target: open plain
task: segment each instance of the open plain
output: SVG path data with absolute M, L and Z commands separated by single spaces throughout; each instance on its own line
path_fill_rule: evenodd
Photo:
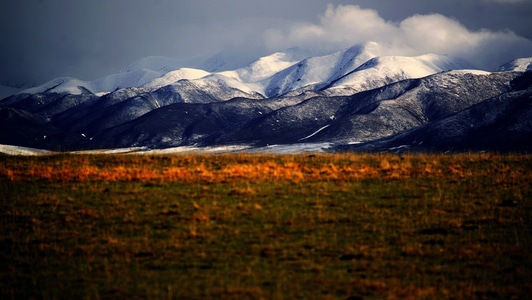
M 234 154 L 132 155 L 48 155 L 32 157 L 0 156 L 0 295 L 4 299 L 381 299 L 526 299 L 532 291 L 532 156 L 505 154 L 303 154 L 285 155 Z

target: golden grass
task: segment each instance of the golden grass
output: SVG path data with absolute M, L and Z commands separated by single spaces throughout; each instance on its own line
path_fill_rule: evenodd
M 453 176 L 457 178 L 465 178 L 478 176 L 467 166 L 471 164 L 481 162 L 486 166 L 484 172 L 503 175 L 505 180 L 509 177 L 531 180 L 531 173 L 523 174 L 523 170 L 515 170 L 501 162 L 492 154 L 461 154 L 441 156 L 406 155 L 400 156 L 388 155 L 322 154 L 317 159 L 315 155 L 299 155 L 285 156 L 280 162 L 276 156 L 239 154 L 237 155 L 199 155 L 181 155 L 166 157 L 149 157 L 140 155 L 116 156 L 106 165 L 100 165 L 97 156 L 85 156 L 73 155 L 52 164 L 37 159 L 18 161 L 7 161 L 0 171 L 0 177 L 13 181 L 24 180 L 45 180 L 62 182 L 83 181 L 136 181 L 183 182 L 187 183 L 202 182 L 218 183 L 243 180 L 250 181 L 270 181 L 287 180 L 295 182 L 316 181 L 345 181 L 380 178 L 387 179 L 397 179 L 420 176 Z M 522 156 L 504 156 L 504 161 L 530 161 L 530 155 Z M 163 165 L 150 163 L 155 159 L 169 160 Z M 217 161 L 224 161 L 225 165 L 220 165 Z

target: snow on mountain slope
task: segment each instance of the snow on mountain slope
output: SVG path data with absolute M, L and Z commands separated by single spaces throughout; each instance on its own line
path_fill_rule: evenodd
M 186 60 L 181 60 L 164 57 L 149 56 L 141 59 L 129 65 L 124 69 L 117 73 L 101 77 L 92 81 L 86 81 L 69 77 L 56 78 L 38 86 L 20 91 L 18 94 L 57 93 L 65 93 L 77 95 L 85 93 L 91 93 L 98 94 L 111 92 L 120 88 L 139 87 L 157 78 L 170 71 L 178 68 L 184 64 L 189 64 L 194 63 L 194 59 Z
M 157 56 L 147 56 L 136 61 L 128 65 L 123 69 L 118 72 L 123 73 L 146 69 L 150 70 L 159 71 L 164 73 L 178 69 L 186 65 L 191 66 L 199 65 L 201 60 L 205 58 L 201 57 L 194 57 L 187 59 L 179 59 L 167 57 Z
M 503 65 L 496 70 L 496 71 L 500 72 L 511 71 L 516 71 L 521 72 L 532 71 L 532 57 L 528 57 L 530 58 L 521 58 L 513 60 Z
M 185 79 L 206 90 L 219 90 L 222 86 L 242 91 L 245 95 L 235 91 L 234 96 L 258 95 L 269 96 L 277 96 L 282 93 L 269 93 L 268 90 L 280 90 L 275 83 L 283 82 L 284 88 L 289 91 L 293 88 L 300 88 L 312 84 L 337 78 L 353 69 L 378 53 L 380 48 L 376 43 L 368 43 L 363 45 L 358 45 L 346 50 L 329 55 L 318 57 L 309 57 L 311 53 L 302 49 L 294 48 L 272 54 L 258 59 L 246 66 L 232 70 L 211 73 L 203 70 L 184 68 L 169 72 L 141 86 L 151 90 L 175 83 Z M 210 58 L 206 63 L 209 69 L 220 69 L 222 65 L 227 65 L 225 56 L 219 54 L 220 66 L 216 66 L 216 56 Z M 299 74 L 305 77 L 304 81 L 293 78 Z M 296 65 L 305 65 L 305 68 L 293 67 Z M 229 99 L 226 95 L 219 98 Z
M 190 66 L 194 68 L 198 68 L 210 72 L 220 72 L 242 68 L 254 62 L 257 58 L 253 52 L 234 50 L 230 52 L 229 50 L 216 53 L 213 55 L 208 56 L 204 56 L 204 59 L 198 64 L 190 64 Z
M 3 154 L 8 155 L 29 156 L 45 155 L 49 154 L 53 154 L 53 152 L 46 150 L 32 148 L 8 145 L 4 145 L 0 144 L 0 153 Z
M 322 96 L 311 98 L 302 102 L 270 112 L 224 132 L 215 138 L 211 144 L 239 144 L 258 145 L 309 142 L 333 142 L 343 144 L 367 142 L 388 136 L 447 117 L 484 100 L 508 91 L 510 81 L 517 75 L 512 73 L 474 74 L 467 72 L 451 72 L 438 73 L 421 79 L 404 80 L 380 88 L 342 97 L 330 97 Z
M 402 80 L 420 78 L 444 71 L 470 68 L 469 64 L 461 60 L 442 55 L 428 54 L 415 57 L 393 56 L 384 56 L 372 58 L 348 74 L 333 82 L 327 88 L 328 94 L 335 95 L 349 95 L 360 91 L 372 89 L 384 86 L 388 84 Z
M 304 87 L 319 85 L 326 85 L 331 82 L 350 72 L 368 60 L 378 55 L 382 51 L 380 46 L 375 43 L 364 43 L 366 44 L 357 45 L 345 50 L 328 55 L 307 58 L 288 68 L 276 74 L 266 81 L 265 93 L 267 97 L 279 96 L 295 90 L 298 90 Z
M 215 98 L 226 99 L 233 97 L 256 95 L 252 98 L 277 97 L 283 95 L 298 95 L 305 92 L 314 92 L 327 89 L 325 95 L 348 95 L 359 91 L 376 88 L 396 81 L 413 78 L 418 78 L 446 70 L 469 68 L 466 63 L 446 56 L 426 55 L 415 57 L 379 56 L 386 51 L 381 45 L 371 42 L 353 46 L 345 50 L 322 56 L 314 56 L 308 51 L 296 48 L 278 52 L 255 60 L 242 66 L 246 58 L 238 58 L 236 54 L 220 53 L 206 59 L 200 56 L 187 60 L 179 60 L 161 57 L 146 57 L 130 65 L 120 72 L 91 81 L 85 81 L 67 77 L 54 79 L 40 86 L 22 91 L 20 94 L 54 93 L 65 93 L 77 95 L 87 93 L 100 95 L 124 88 L 141 87 L 150 92 L 182 80 L 188 80 L 206 91 L 234 90 L 232 92 Z M 187 67 L 182 65 L 206 67 L 202 69 Z M 234 69 L 226 70 L 233 66 L 241 66 Z
M 308 52 L 297 49 L 289 49 L 289 50 L 278 52 L 268 56 L 262 57 L 248 65 L 234 70 L 217 72 L 213 73 L 202 70 L 189 68 L 182 68 L 169 72 L 147 83 L 142 87 L 149 90 L 153 90 L 168 85 L 173 84 L 184 79 L 192 81 L 199 87 L 205 88 L 207 90 L 222 86 L 226 86 L 234 89 L 238 89 L 245 93 L 251 95 L 258 94 L 263 94 L 263 86 L 259 82 L 296 63 L 306 56 Z M 223 96 L 220 98 L 228 98 Z
M 224 83 L 229 86 L 249 94 L 260 94 L 266 97 L 277 97 L 283 95 L 297 95 L 304 92 L 315 91 L 327 88 L 326 95 L 350 95 L 360 91 L 377 88 L 395 82 L 406 79 L 419 78 L 448 70 L 470 68 L 469 64 L 459 59 L 441 55 L 430 54 L 414 57 L 378 56 L 385 51 L 379 44 L 370 42 L 352 47 L 329 55 L 310 57 L 300 60 L 304 55 L 298 50 L 280 52 L 264 57 L 245 67 L 236 70 L 214 73 L 194 81 L 197 84 L 206 88 L 210 85 Z
M 47 82 L 39 86 L 34 87 L 20 91 L 18 94 L 34 94 L 54 92 L 59 93 L 65 93 L 77 95 L 88 92 L 94 92 L 91 83 L 89 82 L 70 77 L 60 77 Z
M 104 93 L 113 91 L 122 88 L 139 87 L 151 81 L 156 78 L 160 77 L 163 73 L 163 71 L 159 71 L 148 69 L 141 69 L 137 70 L 133 70 L 128 72 L 122 73 L 113 74 L 96 80 L 92 82 L 92 86 L 94 93 Z
M 85 93 L 103 94 L 108 93 L 121 88 L 140 87 L 147 85 L 152 81 L 170 72 L 183 68 L 189 67 L 181 71 L 182 79 L 195 79 L 201 77 L 199 73 L 208 73 L 214 71 L 223 71 L 233 68 L 238 68 L 248 64 L 249 59 L 226 53 L 220 53 L 210 56 L 202 55 L 186 59 L 177 59 L 165 57 L 151 56 L 143 58 L 127 66 L 122 70 L 117 73 L 102 77 L 92 81 L 87 81 L 69 77 L 56 78 L 38 86 L 20 91 L 18 94 L 59 93 L 65 93 L 77 95 Z M 169 74 L 167 80 L 174 76 L 178 76 L 179 72 L 174 74 Z M 200 68 L 205 70 L 191 71 L 193 68 Z M 160 84 L 164 83 L 165 79 L 161 79 Z
M 261 92 L 262 86 L 256 83 L 249 83 L 243 82 L 235 78 L 228 77 L 220 73 L 214 73 L 214 74 L 192 81 L 198 88 L 208 93 L 215 95 L 217 99 L 228 100 L 237 97 L 245 97 L 257 99 L 261 99 L 264 98 Z
M 406 80 L 391 84 L 381 88 L 356 94 L 350 97 L 354 99 L 343 114 L 337 113 L 335 120 L 332 125 L 311 138 L 309 141 L 332 140 L 340 141 L 346 144 L 358 142 L 365 142 L 388 136 L 450 116 L 482 101 L 508 91 L 508 84 L 516 75 L 507 73 L 479 74 L 451 71 L 432 75 L 419 79 Z M 366 103 L 366 107 L 360 107 L 361 103 Z
M 198 79 L 206 76 L 212 73 L 203 70 L 188 68 L 181 68 L 176 70 L 168 72 L 162 76 L 155 79 L 141 86 L 147 89 L 156 89 L 168 85 L 172 84 L 180 80 L 187 79 L 189 80 L 194 79 Z
M 298 48 L 293 48 L 278 52 L 262 57 L 250 64 L 244 67 L 232 71 L 220 72 L 225 76 L 237 79 L 243 82 L 252 83 L 258 82 L 266 79 L 308 57 L 312 56 L 311 52 Z
M 14 145 L 46 149 L 62 149 L 66 150 L 129 147 L 163 148 L 182 146 L 219 146 L 244 145 L 256 147 L 275 144 L 324 143 L 345 144 L 368 143 L 448 118 L 483 101 L 511 91 L 517 92 L 530 88 L 530 72 L 489 72 L 465 70 L 438 73 L 418 79 L 402 80 L 379 88 L 341 97 L 321 96 L 310 98 L 302 96 L 272 98 L 257 100 L 263 95 L 246 96 L 243 91 L 225 84 L 230 80 L 219 73 L 195 80 L 181 80 L 152 91 L 141 88 L 121 89 L 100 97 L 90 94 L 75 95 L 49 94 L 21 95 L 0 101 L 0 129 L 0 144 Z M 514 115 L 515 121 L 510 129 L 528 128 L 530 113 Z M 449 130 L 453 130 L 453 123 L 446 123 Z M 467 124 L 468 118 L 457 121 Z M 476 117 L 481 119 L 485 116 L 484 112 Z M 236 84 L 242 83 L 234 79 Z
M 159 77 L 164 74 L 162 71 L 157 71 L 146 69 L 138 69 L 114 74 L 99 78 L 93 81 L 84 81 L 79 79 L 68 77 L 56 78 L 42 85 L 21 91 L 17 94 L 59 93 L 63 93 L 77 95 L 87 93 L 99 94 L 111 92 L 120 88 L 139 87 Z
M 412 129 L 390 137 L 363 145 L 355 145 L 341 146 L 340 150 L 375 151 L 397 150 L 416 151 L 486 151 L 509 152 L 525 152 L 529 153 L 532 149 L 532 89 L 529 75 L 525 74 L 512 80 L 512 87 L 516 81 L 525 81 L 529 83 L 518 89 L 512 89 L 502 94 L 492 97 L 449 115 L 443 118 Z M 501 72 L 488 76 L 493 77 L 500 76 Z

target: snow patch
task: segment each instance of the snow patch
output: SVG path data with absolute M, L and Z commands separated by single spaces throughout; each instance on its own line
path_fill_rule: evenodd
M 150 149 L 146 147 L 130 147 L 128 148 L 104 149 L 75 151 L 69 152 L 68 151 L 69 154 L 86 155 L 90 155 L 109 154 L 121 154 L 136 153 L 140 153 L 144 151 L 148 151 Z
M 143 87 L 149 89 L 156 89 L 179 81 L 185 79 L 189 80 L 198 79 L 210 75 L 211 73 L 202 70 L 189 68 L 180 68 L 180 69 L 168 72 L 162 76 L 155 79 L 145 84 Z
M 32 94 L 53 92 L 58 93 L 66 93 L 76 95 L 82 94 L 84 92 L 83 88 L 93 93 L 93 88 L 90 82 L 80 80 L 75 78 L 67 77 L 60 77 L 62 78 L 57 78 L 45 83 L 45 84 L 20 91 L 18 94 Z
M 326 125 L 322 127 L 313 133 L 303 138 L 299 139 L 299 141 L 305 140 L 310 138 L 314 136 L 323 130 L 329 127 L 332 124 L 327 124 L 329 125 Z
M 220 53 L 206 59 L 200 56 L 187 60 L 180 60 L 163 57 L 146 57 L 132 64 L 121 72 L 90 81 L 86 81 L 67 77 L 55 79 L 44 84 L 21 92 L 30 94 L 51 92 L 75 94 L 90 93 L 100 95 L 124 88 L 142 87 L 149 91 L 161 88 L 186 79 L 209 94 L 223 92 L 228 95 L 218 97 L 224 100 L 240 96 L 256 98 L 273 97 L 325 90 L 329 95 L 350 95 L 360 91 L 377 88 L 400 80 L 424 77 L 433 74 L 454 69 L 467 69 L 468 64 L 458 59 L 446 56 L 431 54 L 414 57 L 390 56 L 381 56 L 386 50 L 380 45 L 370 41 L 335 53 L 312 57 L 308 51 L 297 49 L 291 49 L 274 53 L 255 60 L 242 67 L 228 69 L 229 66 L 240 66 L 245 59 L 234 54 Z M 204 67 L 202 70 L 192 66 Z M 470 73 L 477 72 L 471 69 Z
M 184 146 L 162 149 L 154 149 L 146 151 L 142 151 L 143 154 L 153 154 L 157 155 L 176 154 L 183 154 L 206 153 L 225 153 L 236 152 L 249 149 L 251 146 L 241 145 L 229 145 L 227 146 L 206 147 L 188 146 Z
M 448 74 L 459 75 L 467 74 L 483 76 L 491 75 L 493 73 L 488 71 L 469 69 L 463 69 L 461 70 L 454 70 L 447 72 Z
M 333 83 L 328 90 L 336 95 L 346 95 L 365 90 L 377 88 L 402 80 L 421 78 L 444 71 L 459 69 L 467 69 L 470 65 L 460 60 L 442 55 L 428 54 L 415 57 L 395 56 L 383 56 L 372 58 L 353 71 Z M 470 70 L 469 74 L 475 70 Z
M 245 152 L 254 153 L 261 153 L 284 154 L 312 153 L 324 152 L 333 147 L 333 143 L 299 143 L 297 144 L 273 145 L 265 146 L 267 147 L 252 148 Z
M 300 143 L 296 144 L 276 145 L 271 145 L 263 147 L 256 147 L 248 145 L 230 145 L 206 147 L 190 146 L 184 146 L 161 149 L 151 149 L 147 147 L 134 147 L 110 149 L 85 150 L 66 152 L 73 155 L 85 155 L 128 154 L 162 155 L 183 154 L 219 153 L 237 153 L 239 152 L 252 153 L 290 154 L 316 152 L 324 152 L 328 149 L 332 148 L 333 143 Z M 34 156 L 58 154 L 63 152 L 57 152 L 33 148 L 7 145 L 0 145 L 0 154 L 19 156 Z
M 503 65 L 496 70 L 498 72 L 505 72 L 509 71 L 524 72 L 532 70 L 532 57 L 527 57 L 529 58 L 521 58 L 513 60 Z
M 32 148 L 26 147 L 7 145 L 1 145 L 0 143 L 0 153 L 7 155 L 22 156 L 30 156 L 47 155 L 54 154 L 54 152 L 46 150 Z

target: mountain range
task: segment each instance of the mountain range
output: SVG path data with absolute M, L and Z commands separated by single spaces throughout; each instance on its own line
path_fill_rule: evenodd
M 477 70 L 464 60 L 444 55 L 429 54 L 412 57 L 386 55 L 386 48 L 371 42 L 358 45 L 334 53 L 315 55 L 305 50 L 296 48 L 278 52 L 250 61 L 242 62 L 229 55 L 220 54 L 204 60 L 184 61 L 158 57 L 147 57 L 129 66 L 122 71 L 93 81 L 84 81 L 73 78 L 57 78 L 42 85 L 21 91 L 0 101 L 0 144 L 60 151 L 141 147 L 145 149 L 163 149 L 181 147 L 241 146 L 250 149 L 275 145 L 320 145 L 331 150 L 366 151 L 532 151 L 532 58 L 516 59 L 494 70 Z

